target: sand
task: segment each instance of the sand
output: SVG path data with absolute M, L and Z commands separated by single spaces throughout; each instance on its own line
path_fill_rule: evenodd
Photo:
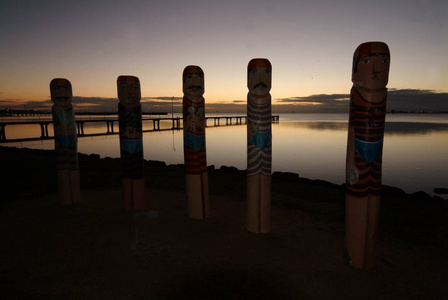
M 245 230 L 245 195 L 239 184 L 244 173 L 227 168 L 210 172 L 211 194 L 211 217 L 204 220 L 187 219 L 185 194 L 182 187 L 183 175 L 179 166 L 166 167 L 162 164 L 148 163 L 149 173 L 147 179 L 147 209 L 158 211 L 159 217 L 139 224 L 140 228 L 147 228 L 147 247 L 134 247 L 134 227 L 132 213 L 124 211 L 118 172 L 111 172 L 117 161 L 84 156 L 80 160 L 83 202 L 64 206 L 58 204 L 55 172 L 51 165 L 51 152 L 22 150 L 0 147 L 2 170 L 2 199 L 0 209 L 0 280 L 2 299 L 305 299 L 444 299 L 448 298 L 447 271 L 447 216 L 443 200 L 435 199 L 424 207 L 432 207 L 430 211 L 402 209 L 406 214 L 389 217 L 400 210 L 392 208 L 407 200 L 414 209 L 428 197 L 407 195 L 390 188 L 380 225 L 376 266 L 369 270 L 356 270 L 343 262 L 344 224 L 340 211 L 342 187 L 322 182 L 299 180 L 292 174 L 277 175 L 275 180 L 285 183 L 273 191 L 272 230 L 269 234 L 252 234 Z M 412 215 L 415 223 L 429 225 L 416 232 L 402 228 L 412 223 Z M 321 198 L 305 197 L 310 193 L 318 194 L 313 186 L 322 192 Z M 324 200 L 331 193 L 337 200 Z M 42 165 L 50 163 L 49 169 L 42 170 Z M 417 220 L 425 216 L 430 219 L 422 221 Z

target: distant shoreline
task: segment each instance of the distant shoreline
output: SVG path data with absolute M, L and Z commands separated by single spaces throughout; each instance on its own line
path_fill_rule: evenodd
M 41 110 L 22 110 L 4 109 L 0 109 L 0 117 L 12 117 L 23 116 L 48 115 L 52 115 L 51 110 L 39 111 Z M 407 111 L 395 110 L 391 110 L 386 113 L 393 114 L 448 114 L 448 111 Z M 117 115 L 117 112 L 89 112 L 77 110 L 75 112 L 76 115 Z M 299 112 L 292 111 L 288 112 L 273 112 L 273 114 L 326 114 L 332 112 Z M 171 114 L 171 112 L 142 112 L 142 115 L 167 115 Z M 211 114 L 243 114 L 246 112 L 243 111 L 239 112 L 205 112 Z M 338 114 L 348 114 L 348 112 L 335 112 Z M 175 112 L 176 114 L 180 114 L 182 112 Z

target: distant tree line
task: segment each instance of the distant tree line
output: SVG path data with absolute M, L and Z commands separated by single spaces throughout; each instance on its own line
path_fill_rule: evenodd
M 5 116 L 26 115 L 41 115 L 52 114 L 51 110 L 46 110 L 24 109 L 14 109 L 7 108 L 3 109 L 0 109 L 0 116 L 5 117 Z M 448 111 L 409 111 L 395 110 L 391 110 L 387 113 L 396 114 L 402 114 L 406 113 L 419 114 L 444 114 L 448 113 Z M 116 115 L 118 112 L 95 112 L 79 111 L 75 111 L 76 115 Z M 143 112 L 142 115 L 168 115 L 168 112 Z
M 0 109 L 0 116 L 5 116 L 26 115 L 39 115 L 52 114 L 51 110 L 46 110 L 24 109 L 14 109 L 6 108 L 4 109 Z M 79 111 L 75 111 L 76 115 L 115 115 L 118 113 L 116 112 L 95 112 Z M 146 115 L 166 115 L 169 113 L 165 112 L 144 112 L 141 114 Z

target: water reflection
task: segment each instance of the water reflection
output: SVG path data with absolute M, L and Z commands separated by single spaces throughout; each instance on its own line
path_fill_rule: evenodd
M 41 135 L 41 128 L 39 124 L 28 124 L 24 125 L 9 125 L 5 126 L 5 133 L 6 139 L 20 139 L 40 137 Z M 52 124 L 48 124 L 48 131 L 50 136 L 54 136 L 53 135 L 54 130 Z
M 400 187 L 408 192 L 413 192 L 421 190 L 431 194 L 434 187 L 445 187 L 448 183 L 448 154 L 448 123 L 428 123 L 388 122 L 386 125 L 383 162 L 383 184 Z M 347 133 L 347 123 L 341 122 L 285 122 L 278 125 L 274 132 L 274 150 L 273 167 L 285 171 L 295 172 L 304 177 L 327 180 L 336 183 L 344 183 L 344 177 Z
M 407 122 L 402 118 L 387 117 L 383 161 L 383 184 L 400 187 L 408 192 L 414 192 L 422 190 L 431 194 L 435 187 L 447 187 L 448 167 L 448 122 L 430 122 L 426 116 L 417 123 Z M 273 171 L 295 172 L 303 177 L 326 180 L 341 185 L 345 180 L 345 162 L 347 135 L 347 123 L 346 116 L 325 118 L 326 121 L 282 121 L 273 125 Z M 246 169 L 246 125 L 210 127 L 206 128 L 207 156 L 208 165 L 219 167 L 223 165 L 234 166 L 240 169 Z M 168 164 L 183 164 L 183 134 L 181 130 L 146 132 L 143 137 L 145 159 L 164 161 Z M 118 134 L 93 137 L 80 137 L 78 148 L 80 153 L 99 154 L 103 157 L 120 157 Z M 42 149 L 54 149 L 54 142 L 49 140 L 21 143 L 12 143 L 8 145 Z M 94 126 L 85 127 L 85 133 L 104 132 L 105 123 L 90 123 Z M 172 126 L 171 121 L 161 122 L 160 126 Z M 150 120 L 146 125 L 152 129 L 153 124 Z M 37 125 L 38 135 L 41 130 Z M 117 122 L 115 131 L 119 130 Z
M 385 129 L 385 134 L 413 135 L 434 133 L 448 131 L 448 124 L 444 123 L 425 123 L 421 122 L 417 123 L 405 122 L 386 122 Z M 282 122 L 280 125 L 290 127 L 305 128 L 322 131 L 327 130 L 331 130 L 335 131 L 339 130 L 346 131 L 348 130 L 347 125 L 348 127 L 348 122 Z
M 432 133 L 444 132 L 448 132 L 448 124 L 436 123 L 420 123 L 398 122 L 386 122 L 385 130 L 386 134 L 395 135 L 424 135 Z

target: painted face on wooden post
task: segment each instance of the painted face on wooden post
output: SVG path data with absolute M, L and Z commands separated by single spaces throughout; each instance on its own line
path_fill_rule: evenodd
M 69 110 L 72 106 L 72 88 L 71 84 L 67 79 L 61 78 L 56 78 L 51 81 L 50 85 L 51 99 L 52 101 L 55 105 L 60 107 L 65 110 Z
M 117 84 L 118 96 L 119 100 L 122 105 L 131 107 L 136 106 L 140 103 L 141 98 L 141 94 L 140 83 L 138 78 L 134 76 L 119 76 L 117 80 Z
M 268 96 L 271 88 L 272 75 L 271 73 L 272 69 L 271 64 L 268 59 L 257 58 L 251 60 L 248 65 L 248 85 L 249 93 L 256 97 L 263 97 Z
M 202 69 L 198 66 L 187 66 L 183 72 L 183 92 L 185 96 L 190 100 L 194 102 L 199 102 L 203 100 L 204 88 L 204 73 Z
M 354 54 L 353 63 L 352 82 L 357 86 L 372 90 L 384 89 L 388 83 L 388 79 L 390 62 L 390 54 L 388 46 L 382 42 L 368 42 L 359 45 Z

